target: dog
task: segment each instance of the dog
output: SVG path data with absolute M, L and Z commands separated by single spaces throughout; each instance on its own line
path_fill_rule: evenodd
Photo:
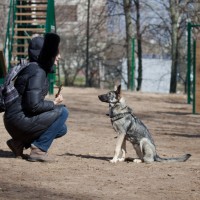
M 156 151 L 156 147 L 153 139 L 149 131 L 140 119 L 135 116 L 131 108 L 127 106 L 125 100 L 122 96 L 121 91 L 121 84 L 113 91 L 109 91 L 108 93 L 104 94 L 98 96 L 99 100 L 109 104 L 109 114 L 106 114 L 110 117 L 112 125 L 114 129 L 118 134 L 117 141 L 115 149 L 114 156 L 110 162 L 115 163 L 119 161 L 125 161 L 126 151 L 126 140 L 131 142 L 134 148 L 139 159 L 132 160 L 137 163 L 143 162 L 146 163 L 151 163 L 155 161 L 160 162 L 183 162 L 187 160 L 192 155 L 186 154 L 180 157 L 174 158 L 163 158 L 159 157 Z

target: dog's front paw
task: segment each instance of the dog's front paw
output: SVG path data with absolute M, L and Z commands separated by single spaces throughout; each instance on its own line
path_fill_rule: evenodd
M 140 159 L 134 159 L 133 162 L 138 163 L 142 163 L 142 160 Z
M 117 163 L 118 159 L 112 158 L 114 159 L 110 160 L 111 163 Z
M 125 160 L 125 158 L 118 158 L 119 163 L 120 162 L 124 162 Z

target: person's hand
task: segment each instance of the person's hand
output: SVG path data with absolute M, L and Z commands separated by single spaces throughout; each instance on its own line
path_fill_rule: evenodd
M 53 101 L 55 105 L 56 105 L 62 102 L 63 101 L 63 97 L 60 93 L 55 99 L 54 101 Z

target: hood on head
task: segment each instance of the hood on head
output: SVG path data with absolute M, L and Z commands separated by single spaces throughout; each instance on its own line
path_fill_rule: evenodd
M 53 64 L 54 66 L 55 59 L 59 52 L 59 48 L 60 38 L 57 34 L 53 33 L 46 33 L 44 37 L 44 38 L 40 36 L 34 37 L 29 43 L 28 51 L 29 57 L 30 62 L 38 62 L 39 65 L 48 73 L 53 71 Z
M 44 43 L 44 38 L 40 36 L 36 36 L 38 37 L 34 37 L 31 41 L 30 39 L 28 50 L 28 53 L 30 62 L 37 62 L 41 51 Z

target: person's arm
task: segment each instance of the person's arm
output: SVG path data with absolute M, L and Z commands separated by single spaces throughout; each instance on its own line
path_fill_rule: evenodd
M 46 76 L 45 72 L 42 70 L 37 70 L 37 71 L 34 75 L 29 78 L 24 96 L 25 97 L 23 102 L 24 102 L 25 105 L 24 106 L 28 112 L 35 113 L 35 114 L 44 112 L 49 111 L 54 109 L 54 102 L 45 100 L 42 97 L 42 90 L 44 82 L 45 82 Z

